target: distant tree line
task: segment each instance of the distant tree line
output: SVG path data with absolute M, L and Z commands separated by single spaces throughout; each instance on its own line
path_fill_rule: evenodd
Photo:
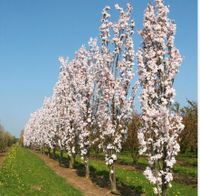
M 7 148 L 11 146 L 13 144 L 17 142 L 17 138 L 16 137 L 11 135 L 9 132 L 5 131 L 4 127 L 0 124 L 0 153 L 5 152 Z

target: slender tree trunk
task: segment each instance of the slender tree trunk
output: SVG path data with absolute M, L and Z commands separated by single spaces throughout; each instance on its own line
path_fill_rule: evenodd
M 167 195 L 167 191 L 168 185 L 166 182 L 165 177 L 165 175 L 163 175 L 162 178 L 162 196 L 166 196 Z M 167 152 L 166 144 L 164 142 L 163 151 L 163 171 L 166 171 L 167 166 L 165 160 L 166 160 Z
M 56 147 L 53 147 L 53 154 L 52 158 L 55 159 L 56 159 Z
M 167 187 L 162 185 L 162 196 L 167 196 Z
M 42 154 L 45 154 L 45 147 L 43 145 L 42 150 Z
M 48 154 L 49 158 L 51 153 L 50 152 L 50 147 L 48 147 Z
M 134 165 L 136 165 L 138 161 L 138 155 L 136 151 L 134 150 L 131 151 L 132 163 Z
M 71 155 L 73 156 L 70 156 L 69 164 L 69 168 L 73 169 L 74 167 L 75 159 L 75 155 Z
M 113 163 L 113 164 L 110 168 L 110 175 L 111 189 L 111 193 L 118 195 L 119 195 L 119 193 L 117 189 L 116 180 L 116 174 L 115 167 L 115 163 Z
M 63 150 L 61 148 L 60 153 L 59 164 L 61 167 L 63 160 Z
M 85 164 L 86 176 L 85 174 L 86 178 L 88 178 L 90 177 L 89 161 L 89 160 L 90 159 L 86 158 Z
M 43 147 L 41 147 L 40 150 L 41 154 L 43 154 Z

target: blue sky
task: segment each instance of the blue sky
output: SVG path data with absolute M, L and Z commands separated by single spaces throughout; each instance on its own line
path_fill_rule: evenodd
M 98 30 L 100 25 L 101 11 L 105 5 L 109 5 L 113 9 L 115 2 L 125 7 L 126 0 L 117 1 L 112 0 L 43 0 L 0 0 L 0 123 L 9 131 L 17 137 L 28 119 L 31 112 L 33 112 L 42 105 L 44 97 L 52 95 L 52 89 L 58 77 L 59 65 L 57 58 L 60 56 L 66 56 L 73 58 L 74 54 L 82 44 L 87 44 L 90 37 L 97 37 L 99 34 Z M 177 95 L 176 100 L 184 105 L 187 99 L 197 100 L 197 0 L 165 0 L 166 4 L 170 5 L 170 17 L 176 21 L 177 27 L 177 33 L 175 43 L 177 48 L 179 48 L 183 57 L 183 62 L 179 73 L 176 78 L 175 85 Z M 148 0 L 132 0 L 134 7 L 133 15 L 136 25 L 134 38 L 135 42 L 135 50 L 137 50 L 142 41 L 136 31 L 142 28 L 143 14 Z M 111 13 L 114 19 L 117 12 L 114 11 Z

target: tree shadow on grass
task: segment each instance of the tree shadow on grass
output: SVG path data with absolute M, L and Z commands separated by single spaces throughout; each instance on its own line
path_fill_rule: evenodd
M 77 175 L 81 177 L 85 177 L 85 169 L 84 164 L 77 162 L 75 162 L 75 167 Z
M 118 181 L 118 186 L 117 186 L 119 191 L 121 195 L 122 196 L 139 196 L 143 193 L 142 188 L 141 186 L 129 186 L 123 183 L 119 182 Z
M 90 178 L 93 183 L 102 188 L 109 188 L 110 186 L 109 176 L 109 172 L 104 170 L 103 171 L 99 171 L 97 170 L 92 166 L 90 166 Z M 142 188 L 141 186 L 130 186 L 125 184 L 121 182 L 117 179 L 117 187 L 119 191 L 121 196 L 139 196 L 143 193 Z M 85 176 L 85 169 L 84 164 L 77 162 L 76 162 L 75 166 L 77 175 L 83 177 Z
M 52 153 L 49 154 L 46 150 L 44 153 L 44 154 L 48 156 L 50 158 L 58 161 L 59 162 L 59 166 L 66 168 L 69 168 L 69 158 L 68 157 L 66 158 L 67 157 L 62 157 L 62 159 L 60 155 L 56 153 L 55 155 Z
M 69 158 L 67 157 L 68 158 L 63 157 L 61 160 L 60 155 L 58 158 L 59 166 L 66 168 L 69 168 Z
M 93 183 L 102 188 L 110 188 L 109 173 L 108 171 L 103 170 L 99 171 L 92 166 L 90 166 L 90 178 Z M 141 186 L 133 186 L 127 185 L 117 179 L 117 189 L 118 189 L 121 196 L 139 196 L 143 193 L 142 188 Z M 85 177 L 85 168 L 84 164 L 76 161 L 75 163 L 75 167 L 77 175 L 81 177 Z M 58 162 L 59 160 L 59 165 L 62 167 L 69 168 L 69 158 L 63 157 L 61 161 L 59 154 L 57 157 Z

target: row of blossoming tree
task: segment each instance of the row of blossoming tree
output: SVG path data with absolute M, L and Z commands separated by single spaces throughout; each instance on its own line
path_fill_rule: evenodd
M 35 146 L 51 148 L 59 147 L 62 156 L 62 151 L 67 151 L 70 161 L 69 167 L 73 168 L 77 153 L 79 151 L 85 165 L 86 177 L 89 178 L 89 166 L 90 152 L 92 145 L 98 142 L 98 146 L 104 153 L 105 157 L 105 161 L 109 168 L 109 173 L 112 193 L 117 193 L 115 165 L 118 155 L 122 149 L 122 144 L 127 138 L 128 124 L 131 120 L 134 108 L 134 100 L 138 82 L 133 83 L 134 75 L 133 71 L 134 57 L 133 32 L 135 24 L 131 17 L 132 9 L 131 4 L 127 4 L 127 10 L 123 10 L 117 3 L 115 7 L 119 12 L 119 19 L 113 23 L 110 19 L 110 7 L 103 8 L 100 30 L 100 41 L 91 38 L 87 46 L 82 46 L 76 53 L 74 59 L 70 60 L 59 57 L 60 65 L 61 63 L 59 78 L 53 89 L 53 95 L 49 98 L 45 98 L 43 106 L 32 114 L 26 125 L 23 137 L 25 146 Z M 144 28 L 139 32 L 143 41 L 141 47 L 137 52 L 139 83 L 142 89 L 140 98 L 142 113 L 142 127 L 138 132 L 138 137 L 140 145 L 140 153 L 147 157 L 149 165 L 143 173 L 154 186 L 154 192 L 159 195 L 166 195 L 167 188 L 171 186 L 170 182 L 173 180 L 172 172 L 172 168 L 175 163 L 175 157 L 180 150 L 177 140 L 179 134 L 183 128 L 180 116 L 171 110 L 171 105 L 174 99 L 175 91 L 173 88 L 174 79 L 181 63 L 181 57 L 178 50 L 174 46 L 174 39 L 176 28 L 175 23 L 168 18 L 169 9 L 164 4 L 163 0 L 155 0 L 155 2 L 149 4 L 145 12 L 144 21 Z

